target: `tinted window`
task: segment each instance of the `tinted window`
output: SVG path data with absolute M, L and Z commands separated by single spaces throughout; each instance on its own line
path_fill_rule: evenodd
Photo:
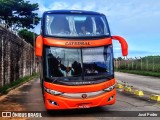
M 45 34 L 48 35 L 52 36 L 69 37 L 85 37 L 100 36 L 104 36 L 104 35 L 108 36 L 109 34 L 108 25 L 106 20 L 104 16 L 100 15 L 75 15 L 77 14 L 72 15 L 68 14 L 64 15 L 60 14 L 61 15 L 53 14 L 47 14 L 45 20 Z
M 96 79 L 98 80 L 102 78 L 104 79 L 108 77 L 109 76 L 113 75 L 113 58 L 112 47 L 110 44 L 109 46 L 92 48 L 77 48 L 75 49 L 67 48 L 47 47 L 46 50 L 46 77 L 49 78 L 53 78 L 58 77 L 57 79 L 63 80 L 67 80 L 69 81 L 70 79 L 75 80 L 79 80 L 83 81 L 85 78 L 85 81 L 95 80 Z

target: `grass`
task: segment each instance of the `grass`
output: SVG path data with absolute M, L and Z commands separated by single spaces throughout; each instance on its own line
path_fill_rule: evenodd
M 15 87 L 25 82 L 32 80 L 33 78 L 37 78 L 39 75 L 39 73 L 34 73 L 34 74 L 30 76 L 26 76 L 15 81 L 0 88 L 0 94 L 4 94 L 8 93 L 10 88 Z
M 116 70 L 119 72 L 129 73 L 134 74 L 142 75 L 147 76 L 160 77 L 160 72 L 147 71 L 135 70 Z

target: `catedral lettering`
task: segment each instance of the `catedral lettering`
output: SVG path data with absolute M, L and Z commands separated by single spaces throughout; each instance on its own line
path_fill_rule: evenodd
M 91 45 L 90 42 L 66 42 L 65 45 Z
M 115 103 L 116 99 L 116 92 L 115 85 L 116 81 L 114 77 L 114 73 L 113 50 L 112 43 L 113 39 L 119 41 L 121 45 L 122 51 L 123 56 L 127 56 L 128 52 L 128 45 L 124 38 L 117 36 L 111 36 L 107 20 L 104 14 L 88 11 L 56 10 L 52 11 L 47 11 L 43 13 L 42 20 L 41 35 L 38 36 L 36 40 L 36 47 L 35 51 L 37 56 L 40 58 L 41 67 L 41 74 L 40 79 L 41 83 L 42 93 L 46 110 L 70 109 L 83 108 L 87 108 L 99 106 L 111 105 Z

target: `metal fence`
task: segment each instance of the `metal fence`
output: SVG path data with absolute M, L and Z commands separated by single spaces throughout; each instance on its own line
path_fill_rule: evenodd
M 37 71 L 38 66 L 37 62 L 35 65 L 34 58 L 34 52 L 33 46 L 32 46 L 16 35 L 16 34 L 2 26 L 0 26 L 0 87 L 1 87 L 14 81 L 22 77 L 33 74 L 33 72 Z
M 118 70 L 138 70 L 147 71 L 160 72 L 160 56 L 156 55 L 158 56 L 150 56 L 142 57 L 126 58 L 125 59 L 119 58 L 115 58 L 114 62 L 115 66 L 115 69 Z

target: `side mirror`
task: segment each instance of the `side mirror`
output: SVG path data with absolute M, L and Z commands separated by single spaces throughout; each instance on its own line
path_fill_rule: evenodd
M 41 35 L 39 35 L 36 39 L 35 53 L 37 57 L 38 56 L 41 57 L 42 56 L 43 44 L 43 39 Z
M 121 45 L 122 53 L 123 56 L 127 56 L 128 54 L 128 45 L 125 39 L 119 36 L 111 36 L 112 39 L 118 40 Z

